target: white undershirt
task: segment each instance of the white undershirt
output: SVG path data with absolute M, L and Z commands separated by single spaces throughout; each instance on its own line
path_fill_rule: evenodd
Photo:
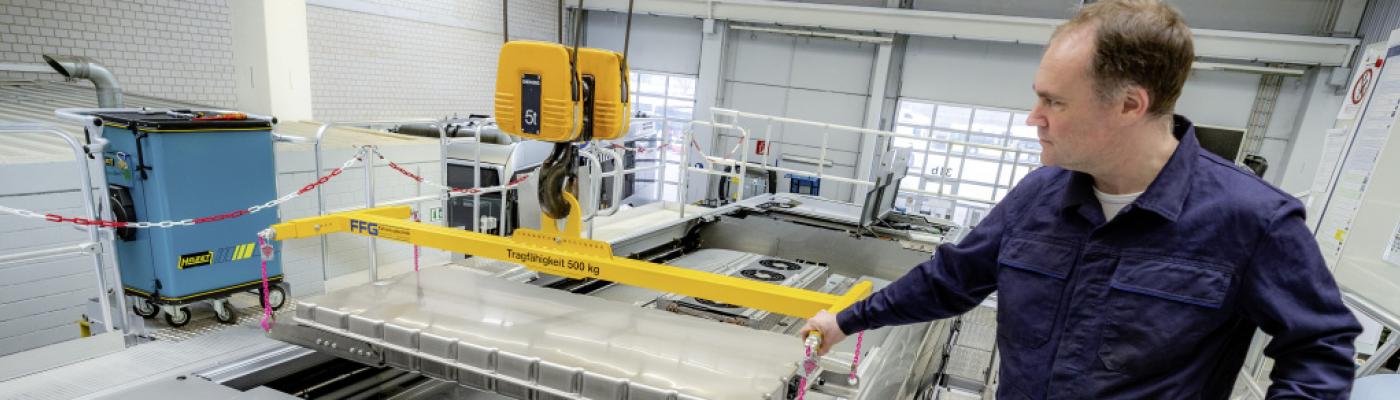
M 1094 194 L 1099 201 L 1105 217 L 1105 221 L 1111 221 L 1118 213 L 1122 209 L 1137 199 L 1143 192 L 1139 192 L 1127 194 L 1108 194 L 1101 191 L 1094 187 Z

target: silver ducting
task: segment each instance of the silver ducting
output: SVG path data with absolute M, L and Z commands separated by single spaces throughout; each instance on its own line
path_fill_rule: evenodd
M 70 79 L 85 79 L 90 81 L 95 85 L 98 96 L 98 104 L 100 108 L 119 108 L 123 107 L 122 91 L 113 73 L 94 59 L 81 56 L 43 55 L 45 62 L 57 72 Z

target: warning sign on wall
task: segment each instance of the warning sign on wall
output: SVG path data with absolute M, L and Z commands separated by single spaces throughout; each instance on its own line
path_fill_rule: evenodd
M 1344 101 L 1337 118 L 1341 120 L 1350 120 L 1356 118 L 1369 95 L 1384 62 L 1381 52 L 1377 50 L 1367 50 L 1362 60 L 1358 67 L 1358 71 L 1351 81 Z

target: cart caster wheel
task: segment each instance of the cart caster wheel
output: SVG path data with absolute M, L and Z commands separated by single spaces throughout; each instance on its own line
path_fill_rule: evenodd
M 218 322 L 225 324 L 232 324 L 236 323 L 238 319 L 238 315 L 228 302 L 226 300 L 215 303 L 214 307 L 215 315 Z
M 279 310 L 286 304 L 286 290 L 282 285 L 270 286 L 270 291 L 266 297 L 259 295 L 260 305 L 266 307 L 269 302 L 274 311 Z
M 164 318 L 167 324 L 172 327 L 180 327 L 189 323 L 191 319 L 191 315 L 187 307 L 182 306 L 174 309 L 174 312 L 166 311 Z
M 152 319 L 158 315 L 161 310 L 145 298 L 135 298 L 132 307 L 135 314 L 145 319 Z

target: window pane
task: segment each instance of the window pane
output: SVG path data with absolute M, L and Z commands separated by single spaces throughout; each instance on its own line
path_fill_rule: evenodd
M 938 139 L 948 140 L 953 141 L 966 141 L 968 136 L 964 133 L 958 132 L 938 131 L 934 131 L 934 137 Z
M 918 213 L 926 215 L 930 215 L 933 211 L 931 205 L 927 202 L 922 202 L 918 208 Z
M 925 151 L 925 146 L 928 141 L 896 137 L 893 144 L 897 148 L 908 148 L 913 149 L 914 152 L 920 152 Z
M 1042 148 L 1039 142 L 1034 140 L 1013 140 L 1012 147 L 1017 148 L 1023 150 L 1040 152 Z
M 956 194 L 963 197 L 989 201 L 992 201 L 992 187 L 977 184 L 963 183 L 958 186 Z
M 991 145 L 1002 146 L 1005 142 L 1005 138 L 1000 136 L 993 136 L 977 134 L 967 135 L 967 141 L 971 143 Z
M 680 169 L 679 165 L 672 163 L 668 163 L 667 167 L 663 169 L 664 175 L 663 180 L 667 182 L 678 182 L 680 175 Z
M 924 137 L 928 137 L 928 129 L 913 126 L 905 125 L 897 125 L 895 131 L 897 133 L 908 135 Z
M 1001 135 L 1006 133 L 1011 114 L 1010 112 L 982 109 L 977 109 L 974 115 L 972 126 L 972 131 Z
M 1030 165 L 1020 164 L 1015 165 L 1008 163 L 1003 165 L 998 184 L 1004 186 L 1009 184 L 1012 188 L 1016 184 L 1030 172 L 1036 168 Z
M 923 186 L 922 186 L 921 190 L 932 193 L 939 193 L 943 185 L 935 181 L 925 181 Z
M 999 146 L 1004 146 L 1005 139 L 1002 137 L 998 137 L 975 134 L 969 135 L 969 142 L 979 144 Z M 999 150 L 977 147 L 973 147 L 969 149 L 969 154 L 986 158 L 996 158 L 998 159 L 1002 157 L 1002 152 Z
M 934 127 L 958 130 L 969 130 L 969 124 L 972 114 L 972 108 L 942 105 L 937 108 L 936 117 L 934 123 Z
M 668 81 L 668 87 L 667 96 L 672 97 L 691 99 L 695 98 L 695 91 L 696 79 L 687 77 L 671 76 Z
M 921 178 L 915 175 L 907 175 L 899 181 L 899 188 L 904 189 L 917 189 L 921 187 L 920 184 Z
M 656 191 L 657 189 L 655 182 L 643 181 L 639 179 L 636 183 L 635 190 L 634 192 L 636 196 L 640 196 L 649 199 L 653 199 L 658 195 Z
M 661 97 L 647 96 L 637 96 L 637 101 L 634 105 L 636 111 L 644 114 L 649 117 L 658 118 L 664 116 L 664 111 L 665 99 Z
M 1039 165 L 1041 162 L 1039 154 L 1022 154 L 1019 161 L 1024 164 L 1028 164 Z
M 917 173 L 922 170 L 927 153 L 920 151 L 912 151 L 907 162 L 907 166 L 912 173 Z
M 931 124 L 935 106 L 932 104 L 909 101 L 901 101 L 899 107 L 899 115 L 897 121 L 899 123 L 904 123 L 922 126 L 927 126 Z
M 1043 149 L 1037 141 L 1013 140 L 1011 147 L 1022 150 L 1039 152 Z M 1039 158 L 1038 154 L 1020 153 L 1018 159 L 1019 163 L 1024 164 L 1039 164 Z M 1009 162 L 1012 157 L 1008 157 Z
M 940 177 L 947 179 L 956 178 L 953 172 L 958 169 L 961 158 L 954 158 L 950 159 L 943 155 L 935 154 L 931 154 L 927 157 L 926 168 L 923 170 L 924 174 L 931 176 L 930 179 L 936 180 Z
M 911 196 L 905 195 L 901 195 L 896 198 L 894 206 L 895 209 L 900 212 L 906 212 L 914 200 Z
M 663 75 L 643 74 L 639 74 L 638 93 L 664 95 L 666 94 L 666 85 L 667 77 Z
M 920 206 L 920 211 L 925 214 L 941 217 L 946 217 L 950 208 L 952 207 L 953 203 L 944 199 L 929 197 L 923 197 Z
M 964 168 L 961 178 L 964 181 L 980 182 L 990 184 L 996 184 L 998 162 L 981 160 L 969 158 L 965 161 Z
M 987 213 L 987 210 L 979 206 L 975 206 L 965 203 L 959 205 L 951 217 L 952 220 L 970 228 L 975 227 Z
M 693 119 L 693 108 L 694 102 L 690 100 L 667 99 L 666 104 L 666 118 L 671 119 L 685 121 L 689 121 Z
M 949 141 L 966 141 L 966 134 L 958 132 L 936 131 L 932 133 L 934 138 Z M 947 152 L 949 146 L 948 143 L 938 142 L 932 142 L 930 145 L 930 151 L 937 152 Z M 957 149 L 961 149 L 960 145 Z
M 665 123 L 665 134 L 670 136 L 671 143 L 670 150 L 672 154 L 678 155 L 680 150 L 684 148 L 681 144 L 683 144 L 685 131 L 689 125 L 688 121 L 683 121 L 667 120 Z
M 1017 113 L 1011 123 L 1011 134 L 1016 137 L 1031 139 L 1037 139 L 1037 128 L 1026 124 L 1026 120 L 1029 114 Z
M 678 194 L 678 185 L 672 184 L 664 184 L 663 187 L 663 199 L 667 201 L 679 201 Z
M 911 139 L 893 138 L 892 147 L 914 149 L 908 162 L 909 175 L 900 181 L 900 189 L 920 191 L 902 193 L 899 203 L 906 212 L 915 212 L 948 218 L 960 217 L 979 219 L 988 209 L 984 204 L 963 202 L 918 193 L 943 193 L 985 201 L 996 201 L 1006 196 L 1010 189 L 1038 165 L 1039 155 L 1022 153 L 1016 154 L 1005 150 L 950 143 L 955 142 L 1009 148 L 1028 152 L 1040 150 L 1035 127 L 1024 125 L 1028 114 L 1024 111 L 989 109 L 901 99 L 896 118 L 895 133 L 926 137 L 937 140 L 925 143 Z

